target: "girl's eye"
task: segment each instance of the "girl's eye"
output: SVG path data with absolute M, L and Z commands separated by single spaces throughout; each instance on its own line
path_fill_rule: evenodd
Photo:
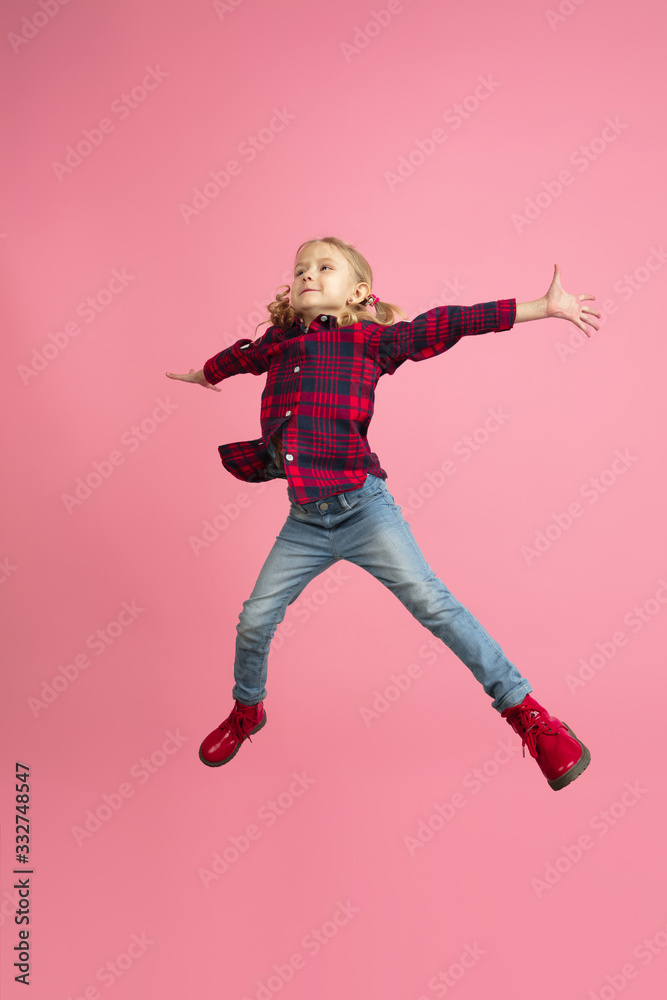
M 300 270 L 296 272 L 295 276 L 298 277 L 302 272 L 302 270 Z M 330 269 L 332 268 L 328 265 L 322 265 L 322 267 L 326 267 Z

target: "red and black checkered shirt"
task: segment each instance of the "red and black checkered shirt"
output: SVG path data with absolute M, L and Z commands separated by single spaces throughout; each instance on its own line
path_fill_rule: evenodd
M 319 315 L 307 328 L 298 316 L 288 331 L 271 325 L 257 341 L 241 339 L 203 364 L 204 376 L 212 385 L 238 373 L 268 374 L 261 400 L 261 438 L 221 445 L 218 450 L 224 467 L 237 478 L 249 482 L 261 482 L 276 476 L 270 472 L 269 439 L 282 443 L 285 475 L 297 502 L 306 503 L 360 487 L 369 473 L 385 480 L 388 476 L 367 443 L 367 430 L 374 411 L 374 389 L 381 375 L 393 374 L 406 360 L 419 361 L 435 357 L 455 345 L 461 337 L 511 329 L 516 318 L 515 298 L 464 306 L 438 306 L 410 320 L 384 327 L 369 320 L 338 328 L 335 316 Z

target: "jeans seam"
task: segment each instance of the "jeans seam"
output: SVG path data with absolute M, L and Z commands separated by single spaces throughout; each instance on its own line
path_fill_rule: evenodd
M 393 512 L 396 519 L 400 522 L 404 520 L 398 510 L 397 506 L 393 500 L 385 490 L 383 494 L 385 500 L 387 504 Z

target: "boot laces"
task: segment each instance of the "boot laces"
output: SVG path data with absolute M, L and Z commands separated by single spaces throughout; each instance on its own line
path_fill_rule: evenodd
M 537 737 L 547 734 L 555 735 L 557 730 L 550 726 L 537 709 L 520 709 L 515 716 L 515 721 L 521 732 L 518 734 L 522 736 L 522 755 L 525 759 L 525 747 L 528 746 L 530 755 L 537 759 Z
M 249 734 L 244 731 L 242 719 L 248 721 L 249 715 L 241 709 L 235 707 L 227 720 L 221 724 L 220 729 L 228 728 L 240 743 L 246 738 L 251 742 L 253 742 Z

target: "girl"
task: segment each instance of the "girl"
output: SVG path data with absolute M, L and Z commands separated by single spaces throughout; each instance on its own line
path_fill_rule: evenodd
M 200 371 L 166 375 L 220 392 L 220 381 L 240 373 L 268 374 L 260 405 L 262 438 L 219 446 L 223 466 L 236 477 L 250 483 L 285 478 L 290 511 L 238 619 L 234 669 L 233 708 L 227 719 L 203 740 L 198 754 L 205 765 L 216 767 L 231 761 L 244 741 L 266 724 L 264 705 L 269 649 L 276 628 L 308 583 L 341 558 L 363 567 L 391 590 L 415 618 L 461 658 L 492 699 L 492 705 L 520 736 L 554 791 L 565 787 L 583 772 L 591 758 L 588 750 L 567 725 L 551 715 L 529 694 L 533 689 L 473 615 L 459 603 L 431 569 L 385 483 L 387 475 L 367 443 L 367 431 L 373 413 L 375 384 L 383 374 L 393 374 L 403 362 L 429 359 L 449 349 L 464 336 L 509 330 L 514 323 L 551 317 L 569 320 L 589 336 L 601 314 L 581 304 L 595 296 L 568 294 L 562 289 L 558 264 L 545 297 L 519 305 L 514 298 L 472 305 L 434 307 L 411 321 L 395 322 L 394 313 L 403 311 L 372 294 L 372 271 L 366 259 L 351 245 L 331 236 L 304 242 L 297 252 L 293 283 L 268 306 L 271 326 L 256 340 L 241 339 L 206 362 Z

